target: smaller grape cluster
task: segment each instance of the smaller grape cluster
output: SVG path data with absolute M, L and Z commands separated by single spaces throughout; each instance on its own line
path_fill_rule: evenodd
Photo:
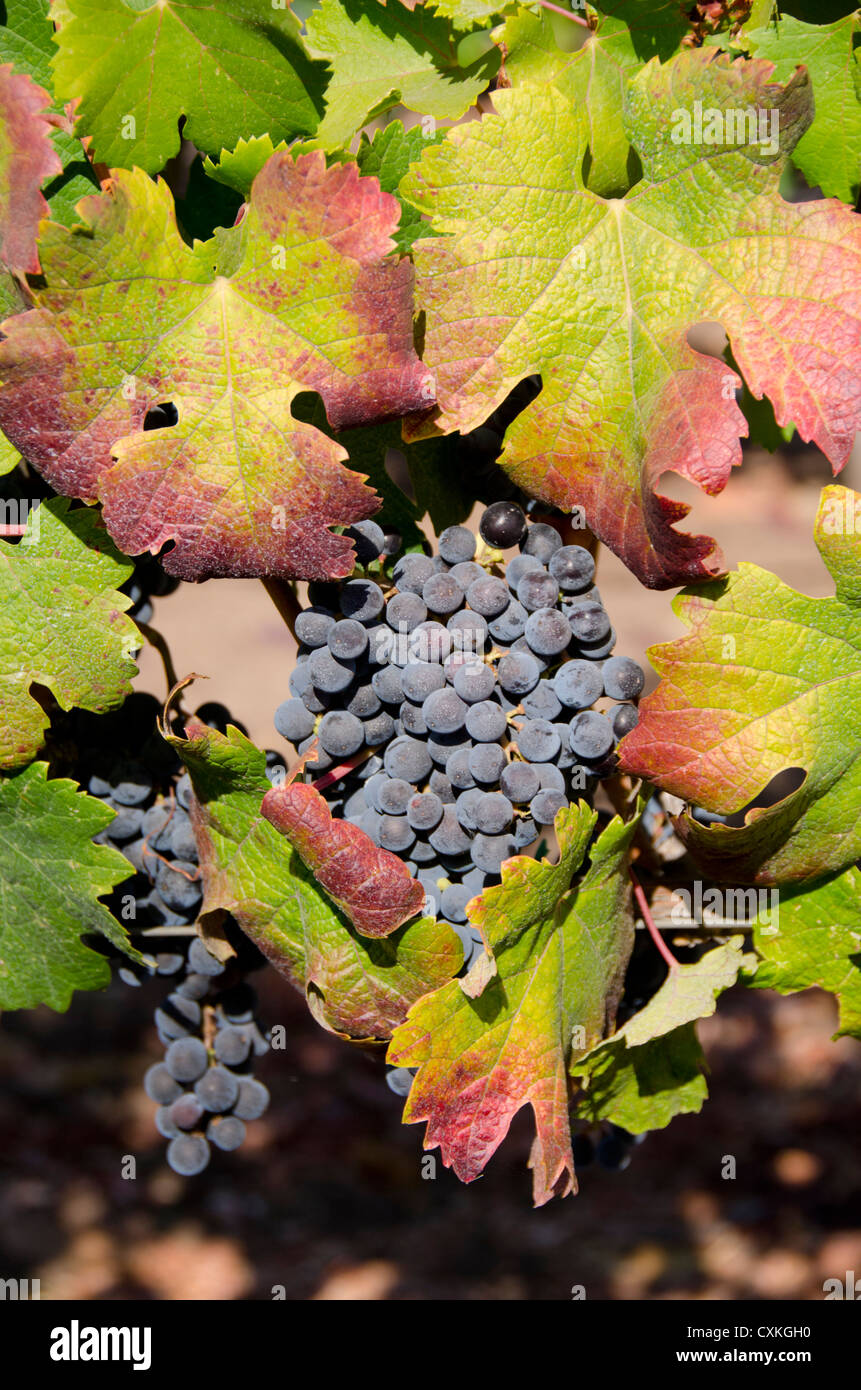
M 131 875 L 114 890 L 108 905 L 142 952 L 142 963 L 123 959 L 116 973 L 126 984 L 138 987 L 146 977 L 170 978 L 174 988 L 155 1010 L 156 1029 L 167 1055 L 147 1072 L 144 1084 L 147 1095 L 158 1104 L 156 1126 L 169 1141 L 167 1158 L 176 1172 L 189 1177 L 202 1171 L 210 1161 L 211 1145 L 230 1151 L 243 1143 L 246 1122 L 262 1114 L 270 1101 L 267 1089 L 252 1076 L 254 1059 L 268 1051 L 269 1043 L 255 1021 L 256 995 L 243 976 L 263 961 L 254 945 L 228 921 L 237 956 L 226 968 L 193 932 L 203 893 L 199 857 L 190 815 L 192 786 L 171 748 L 155 729 L 160 706 L 153 697 L 135 694 L 124 703 L 120 717 L 87 715 L 79 710 L 62 729 L 58 754 L 68 753 L 64 739 L 74 746 L 76 769 L 90 795 L 99 798 L 117 814 L 95 840 L 118 848 L 129 861 Z M 197 709 L 196 718 L 223 730 L 231 717 L 223 706 L 210 702 Z
M 143 1081 L 147 1096 L 157 1104 L 156 1127 L 168 1141 L 167 1162 L 179 1175 L 192 1176 L 202 1172 L 210 1161 L 211 1145 L 228 1152 L 239 1148 L 246 1135 L 246 1123 L 263 1115 L 270 1100 L 268 1089 L 253 1076 L 254 1060 L 267 1052 L 270 1044 L 255 1022 L 256 994 L 246 982 L 228 983 L 236 974 L 213 956 L 199 937 L 193 937 L 186 956 L 177 952 L 155 955 L 157 973 L 182 977 L 155 1013 L 158 1036 L 166 1048 L 164 1059 L 149 1068 Z
M 463 939 L 468 966 L 484 946 L 467 921 L 466 904 L 499 878 L 503 861 L 538 845 L 562 809 L 615 769 L 615 743 L 635 725 L 644 672 L 634 660 L 612 655 L 616 637 L 594 582 L 595 563 L 587 548 L 565 543 L 555 526 L 529 522 L 519 505 L 502 500 L 485 509 L 479 524 L 481 546 L 468 528 L 452 525 L 439 536 L 437 556 L 410 552 L 390 564 L 380 528 L 368 521 L 351 529 L 362 571 L 342 584 L 310 585 L 308 606 L 296 618 L 295 631 L 301 645 L 287 698 L 275 712 L 275 729 L 307 756 L 306 775 L 332 774 L 322 789 L 332 811 L 361 827 L 376 844 L 399 855 L 425 889 L 428 909 L 448 921 Z M 518 546 L 520 552 L 503 567 L 500 551 Z

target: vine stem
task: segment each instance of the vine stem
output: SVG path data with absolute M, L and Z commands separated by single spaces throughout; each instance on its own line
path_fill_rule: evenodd
M 301 610 L 300 604 L 292 587 L 287 582 L 276 578 L 268 577 L 262 579 L 263 586 L 294 638 L 298 642 L 295 631 L 295 621 Z
M 584 27 L 591 28 L 587 19 L 576 15 L 558 5 L 551 3 L 551 0 L 538 0 L 538 3 L 544 8 L 559 14 Z
M 645 893 L 633 868 L 631 866 L 630 873 L 635 899 L 643 917 L 647 929 L 657 949 L 671 971 L 676 971 L 680 968 L 678 962 L 665 943 L 653 919 Z

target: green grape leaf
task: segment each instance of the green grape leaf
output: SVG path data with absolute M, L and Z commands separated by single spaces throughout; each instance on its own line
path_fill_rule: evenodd
M 411 163 L 419 159 L 423 149 L 442 140 L 444 132 L 440 130 L 424 134 L 420 125 L 407 130 L 398 119 L 375 132 L 371 140 L 363 133 L 356 157 L 361 174 L 378 177 L 382 190 L 399 197 L 399 186 Z M 401 199 L 401 215 L 400 224 L 394 238 L 400 251 L 406 253 L 410 251 L 415 240 L 422 235 L 427 236 L 432 233 L 428 223 L 411 204 Z
M 427 1121 L 425 1148 L 440 1146 L 442 1162 L 466 1182 L 477 1178 L 503 1139 L 515 1114 L 526 1104 L 532 1105 L 537 1130 L 530 1160 L 536 1205 L 576 1189 L 570 1135 L 567 1069 L 572 1056 L 592 1048 L 612 1025 L 634 939 L 626 853 L 637 821 L 614 820 L 590 847 L 597 815 L 583 803 L 559 812 L 555 821 L 561 856 L 557 864 L 516 856 L 502 866 L 502 882 L 468 904 L 470 921 L 480 929 L 493 960 L 480 956 L 464 981 L 454 980 L 416 1004 L 391 1041 L 389 1061 L 418 1069 L 404 1113 L 405 1123 Z M 589 864 L 578 881 L 573 878 L 589 854 Z
M 40 187 L 46 179 L 61 171 L 60 161 L 50 142 L 51 127 L 45 113 L 50 101 L 49 95 L 26 75 L 15 72 L 11 66 L 0 66 L 0 261 L 13 272 L 37 274 L 40 268 L 35 239 L 39 222 L 48 210 Z
M 74 706 L 101 713 L 119 706 L 131 689 L 131 679 L 138 671 L 130 655 L 139 649 L 142 640 L 134 622 L 125 615 L 132 601 L 117 590 L 132 574 L 133 565 L 112 546 L 94 510 L 82 508 L 71 511 L 66 499 L 50 499 L 30 512 L 26 532 L 17 545 L 0 541 L 0 768 L 18 767 L 32 760 L 41 745 L 48 719 L 30 687 L 36 685 L 48 688 L 64 711 Z
M 170 738 L 190 773 L 194 791 L 191 813 L 200 852 L 205 885 L 204 914 L 227 910 L 273 964 L 305 996 L 316 1021 L 329 1030 L 354 1039 L 388 1039 L 415 1000 L 450 979 L 462 964 L 462 946 L 449 925 L 422 918 L 381 939 L 359 935 L 331 900 L 287 840 L 262 815 L 260 804 L 272 785 L 266 775 L 265 755 L 232 726 L 225 735 L 191 720 L 186 739 Z
M 474 505 L 475 481 L 464 468 L 462 444 L 458 436 L 441 436 L 410 442 L 403 441 L 400 421 L 396 421 L 334 432 L 328 424 L 319 397 L 307 395 L 294 404 L 297 417 L 333 438 L 348 453 L 351 468 L 365 477 L 381 500 L 380 511 L 374 514 L 374 520 L 382 526 L 391 526 L 402 535 L 405 550 L 422 549 L 426 538 L 418 524 L 427 513 L 438 536 L 446 527 L 465 521 Z M 398 455 L 406 470 L 414 500 L 394 482 L 386 465 Z
M 369 120 L 399 104 L 428 118 L 459 120 L 486 87 L 498 65 L 499 55 L 495 49 L 464 69 L 458 65 L 456 39 L 448 22 L 422 8 L 411 12 L 377 6 L 370 9 L 364 0 L 324 0 L 307 21 L 307 45 L 311 55 L 328 60 L 332 74 L 326 93 L 326 112 L 315 137 L 327 151 L 346 144 Z
M 788 15 L 781 16 L 779 23 L 744 33 L 743 46 L 757 56 L 775 62 L 775 79 L 787 80 L 799 64 L 807 67 L 813 84 L 815 114 L 812 126 L 802 137 L 793 153 L 793 160 L 811 186 L 820 186 L 826 195 L 854 204 L 858 194 L 861 177 L 861 61 L 857 38 L 861 30 L 861 14 L 857 10 L 832 24 L 812 25 Z
M 0 428 L 57 491 L 102 503 L 108 530 L 126 555 L 174 544 L 164 568 L 183 579 L 228 576 L 343 577 L 354 567 L 352 543 L 327 529 L 371 515 L 378 501 L 359 476 L 343 468 L 344 450 L 292 416 L 291 402 L 302 389 L 318 391 L 336 430 L 421 409 L 433 399 L 433 378 L 414 353 L 411 264 L 390 258 L 399 205 L 351 163 L 327 168 L 319 150 L 293 161 L 289 152 L 275 153 L 258 176 L 246 212 L 238 224 L 188 248 L 179 235 L 170 191 L 141 172 L 115 171 L 110 190 L 81 204 L 86 226 L 70 230 L 44 223 L 41 247 L 46 287 L 35 292 L 37 308 L 7 321 L 0 351 Z M 142 431 L 150 407 L 171 400 L 179 412 L 177 425 Z
M 505 25 L 503 39 L 506 52 L 505 70 L 513 88 L 526 83 L 552 84 L 576 107 L 582 107 L 586 121 L 588 149 L 585 187 L 605 197 L 621 196 L 632 184 L 631 147 L 624 125 L 624 92 L 627 79 L 643 65 L 626 23 L 612 18 L 603 18 L 598 29 L 589 31 L 584 44 L 573 52 L 559 48 L 553 16 L 546 9 L 535 15 L 521 8 Z
M 854 865 L 840 875 L 814 885 L 808 889 L 790 887 L 780 890 L 778 908 L 762 913 L 754 919 L 754 943 L 762 959 L 750 983 L 754 987 L 774 989 L 785 995 L 814 987 L 828 990 L 836 996 L 839 1009 L 839 1027 L 836 1036 L 849 1035 L 861 1038 L 861 871 Z
M 254 180 L 273 154 L 286 148 L 286 142 L 282 141 L 275 145 L 268 134 L 240 140 L 233 150 L 222 149 L 217 164 L 207 155 L 203 162 L 203 168 L 210 178 L 226 186 L 246 198 L 250 192 Z
M 704 1073 L 705 1060 L 693 1023 L 679 1027 L 657 1039 L 647 1041 L 635 1047 L 627 1047 L 623 1041 L 610 1040 L 606 1048 L 592 1053 L 584 1062 L 580 1078 L 586 1085 L 577 1102 L 577 1117 L 591 1123 L 609 1121 L 634 1134 L 665 1128 L 676 1115 L 698 1113 L 709 1094 Z
M 644 178 L 622 199 L 602 199 L 582 186 L 582 168 L 589 137 L 584 114 L 553 87 L 525 86 L 493 93 L 497 114 L 457 127 L 411 167 L 401 191 L 445 236 L 416 242 L 417 301 L 426 314 L 425 359 L 437 374 L 440 430 L 465 432 L 481 424 L 523 377 L 540 372 L 544 389 L 510 426 L 500 463 L 523 489 L 564 509 L 583 508 L 586 524 L 651 588 L 712 578 L 725 564 L 711 537 L 685 535 L 673 527 L 689 510 L 655 491 L 663 473 L 674 471 L 711 494 L 721 490 L 741 456 L 739 437 L 746 425 L 734 398 L 738 379 L 723 362 L 692 350 L 686 336 L 703 319 L 722 323 L 752 394 L 770 396 L 780 425 L 793 421 L 804 440 L 815 439 L 838 471 L 847 459 L 861 419 L 861 347 L 853 326 L 861 316 L 861 224 L 851 210 L 832 200 L 789 205 L 777 193 L 782 160 L 811 119 L 810 84 L 802 71 L 785 88 L 769 82 L 770 65 L 759 61 L 733 64 L 724 53 L 687 50 L 663 66 L 654 60 L 627 86 L 625 127 L 644 165 Z M 736 145 L 683 143 L 706 134 L 696 123 L 705 111 L 709 127 L 742 142 Z M 751 129 L 734 114 L 752 108 L 765 132 L 764 145 L 744 143 Z
M 657 57 L 664 63 L 675 54 L 681 42 L 690 32 L 690 19 L 687 13 L 692 8 L 683 0 L 596 0 L 595 8 L 608 18 L 622 22 L 629 31 L 635 51 L 643 63 Z
M 49 0 L 8 0 L 3 7 L 3 22 L 0 26 L 0 64 L 12 63 L 16 71 L 27 75 L 48 93 L 53 91 L 51 60 L 55 50 L 49 12 Z M 50 138 L 60 162 L 60 170 L 43 191 L 53 219 L 70 226 L 75 219 L 75 208 L 79 199 L 98 188 L 98 182 L 80 140 L 73 135 L 60 103 L 49 98 L 48 109 L 57 119 L 50 132 Z M 5 304 L 0 304 L 0 310 L 8 308 Z
M 753 564 L 744 563 L 725 580 L 679 596 L 673 608 L 691 630 L 684 638 L 650 649 L 650 660 L 662 678 L 657 690 L 640 704 L 640 724 L 620 744 L 621 767 L 707 809 L 727 816 L 749 806 L 779 772 L 799 768 L 805 775 L 797 789 L 771 805 L 749 809 L 743 826 L 700 825 L 688 814 L 676 821 L 677 831 L 708 876 L 743 883 L 770 883 L 812 879 L 846 867 L 861 856 L 861 760 L 858 740 L 854 737 L 861 715 L 861 494 L 832 485 L 823 490 L 814 539 L 837 589 L 834 597 L 810 598 Z
M 178 120 L 186 117 L 183 135 L 201 151 L 213 154 L 245 137 L 268 134 L 276 141 L 314 132 L 318 121 L 324 80 L 322 65 L 310 62 L 303 48 L 299 23 L 288 9 L 274 8 L 270 0 L 242 0 L 242 5 L 213 5 L 207 0 L 159 0 L 145 8 L 118 0 L 65 0 L 66 17 L 54 38 L 58 48 L 53 60 L 55 94 L 64 102 L 78 101 L 76 130 L 91 138 L 94 158 L 111 166 L 140 167 L 151 173 L 160 170 L 180 148 Z
M 15 448 L 4 436 L 0 435 L 0 476 L 7 474 L 13 470 L 17 466 L 20 461 L 20 456 Z
M 448 19 L 457 30 L 468 30 L 477 25 L 488 25 L 495 19 L 514 8 L 513 0 L 429 0 L 430 6 L 438 16 Z
M 0 922 L 0 1009 L 31 1008 L 43 1003 L 58 1011 L 66 1011 L 74 991 L 104 988 L 110 981 L 110 967 L 106 957 L 82 943 L 83 934 L 99 935 L 131 958 L 139 958 L 129 945 L 125 930 L 98 899 L 129 877 L 129 863 L 115 848 L 91 843 L 115 816 L 104 803 L 81 792 L 74 782 L 66 779 L 47 780 L 48 764 L 35 762 L 21 772 L 0 778 L 0 898 L 4 904 Z
M 591 1121 L 608 1120 L 635 1134 L 665 1127 L 676 1114 L 698 1112 L 707 1096 L 702 1054 L 693 1024 L 715 1012 L 717 995 L 734 984 L 746 960 L 740 936 L 705 953 L 698 961 L 673 969 L 648 1004 L 631 1017 L 622 1028 L 572 1065 L 572 1074 L 584 1084 L 578 1103 L 578 1115 Z

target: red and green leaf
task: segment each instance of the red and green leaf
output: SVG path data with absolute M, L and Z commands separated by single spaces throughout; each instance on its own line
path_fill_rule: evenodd
M 774 804 L 749 810 L 744 825 L 703 827 L 687 814 L 677 822 L 677 830 L 708 875 L 737 882 L 766 883 L 813 879 L 848 866 L 861 856 L 861 746 L 855 736 L 861 715 L 861 495 L 833 485 L 823 490 L 816 526 L 816 542 L 837 589 L 834 598 L 812 598 L 795 591 L 768 572 L 745 562 L 724 581 L 679 596 L 673 608 L 691 630 L 684 638 L 652 649 L 648 655 L 662 678 L 659 688 L 642 703 L 640 722 L 619 747 L 622 767 L 687 800 L 723 816 L 738 812 L 755 800 L 778 773 L 799 768 L 806 775 L 797 789 Z
M 634 938 L 626 853 L 636 822 L 613 821 L 590 848 L 596 816 L 584 803 L 560 812 L 555 820 L 561 855 L 557 864 L 517 856 L 502 866 L 502 882 L 469 904 L 470 921 L 481 930 L 492 959 L 480 956 L 463 983 L 455 979 L 416 1004 L 391 1041 L 389 1061 L 418 1069 L 403 1116 L 406 1122 L 427 1121 L 425 1147 L 440 1147 L 442 1159 L 464 1182 L 477 1178 L 504 1138 L 515 1114 L 525 1105 L 532 1105 L 537 1130 L 530 1161 L 536 1205 L 576 1189 L 571 1145 L 567 1070 L 573 1057 L 590 1049 L 611 1029 Z
M 51 102 L 51 96 L 24 74 L 15 71 L 11 65 L 0 66 L 0 259 L 8 269 L 21 273 L 38 273 L 40 268 L 36 240 L 39 221 L 47 214 L 48 208 L 41 191 L 42 184 L 49 178 L 62 172 L 62 166 L 50 139 L 53 128 L 45 113 Z
M 731 62 L 725 54 L 686 50 L 665 65 L 651 61 L 627 86 L 625 128 L 643 164 L 643 178 L 621 199 L 602 199 L 583 185 L 583 166 L 589 138 L 586 110 L 552 87 L 531 83 L 494 94 L 495 114 L 457 128 L 410 169 L 401 190 L 443 235 L 416 243 L 417 298 L 427 317 L 426 359 L 437 374 L 440 430 L 465 432 L 480 425 L 523 377 L 540 372 L 544 389 L 509 429 L 500 464 L 529 493 L 567 510 L 581 505 L 588 525 L 646 584 L 658 588 L 709 578 L 725 567 L 711 537 L 683 535 L 674 525 L 689 509 L 656 491 L 662 474 L 673 471 L 710 493 L 720 492 L 741 457 L 740 437 L 747 427 L 734 398 L 739 379 L 723 362 L 692 350 L 686 337 L 702 319 L 721 322 L 751 393 L 770 396 L 779 425 L 793 421 L 802 437 L 817 443 L 839 471 L 861 424 L 861 225 L 851 209 L 829 199 L 790 206 L 777 191 L 784 158 L 812 120 L 811 87 L 802 69 L 785 86 L 771 82 L 768 62 Z M 724 119 L 728 112 L 753 109 L 780 126 L 775 150 L 745 142 L 746 127 L 733 145 L 674 143 L 674 130 L 684 137 L 698 101 Z
M 261 807 L 263 815 L 292 845 L 315 878 L 361 934 L 372 937 L 386 936 L 420 912 L 425 900 L 424 888 L 410 874 L 404 862 L 394 854 L 375 845 L 361 828 L 346 820 L 333 818 L 325 799 L 313 786 L 294 781 L 273 788 L 265 795 Z
M 350 163 L 326 169 L 322 154 L 275 153 L 255 180 L 246 213 L 238 225 L 190 248 L 178 235 L 171 193 L 139 172 L 116 171 L 109 192 L 81 202 L 83 225 L 71 229 L 47 223 L 41 245 L 46 286 L 36 294 L 37 308 L 6 323 L 7 339 L 0 346 L 0 427 L 58 491 L 102 504 L 108 530 L 129 555 L 174 544 L 164 564 L 171 573 L 192 581 L 214 575 L 323 578 L 347 575 L 353 566 L 352 543 L 328 528 L 372 514 L 379 502 L 360 477 L 344 467 L 345 450 L 295 418 L 290 407 L 299 391 L 318 391 L 334 429 L 420 409 L 434 396 L 431 376 L 415 355 L 412 332 L 412 267 L 391 257 L 399 204 Z M 150 407 L 172 400 L 180 417 L 173 427 L 142 431 Z

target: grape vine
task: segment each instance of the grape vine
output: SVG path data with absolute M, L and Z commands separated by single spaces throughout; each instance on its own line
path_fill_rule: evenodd
M 0 24 L 0 748 L 0 1008 L 66 1007 L 89 989 L 163 981 L 153 1029 L 165 1053 L 140 1077 L 174 1173 L 189 1179 L 230 1158 L 271 1101 L 254 1068 L 266 1054 L 277 1078 L 276 1020 L 258 1018 L 253 973 L 273 969 L 302 993 L 316 1023 L 372 1053 L 404 1116 L 465 1182 L 479 1177 L 521 1108 L 532 1108 L 534 1202 L 573 1192 L 591 1161 L 622 1173 L 645 1136 L 703 1107 L 707 1079 L 696 1027 L 730 987 L 831 990 L 843 1034 L 861 1038 L 859 863 L 861 497 L 829 484 L 808 524 L 834 590 L 814 600 L 752 562 L 729 571 L 716 538 L 678 529 L 689 508 L 658 491 L 669 471 L 712 495 L 728 484 L 746 437 L 771 449 L 797 432 L 841 472 L 861 425 L 861 91 L 857 11 L 822 25 L 757 4 L 550 4 L 545 0 L 299 0 L 282 8 L 160 4 L 113 7 L 109 48 L 91 0 L 31 0 Z M 210 701 L 191 709 L 187 655 L 163 640 L 158 617 L 187 585 L 205 582 L 215 626 L 220 579 L 262 582 L 298 652 L 272 702 L 277 748 L 255 748 L 236 712 Z M 649 652 L 652 670 L 622 651 L 600 590 L 604 546 L 627 567 L 631 598 L 672 588 L 683 634 Z M 142 649 L 152 647 L 165 677 L 158 696 L 134 686 Z M 701 352 L 690 332 L 706 319 L 721 325 L 722 344 Z

